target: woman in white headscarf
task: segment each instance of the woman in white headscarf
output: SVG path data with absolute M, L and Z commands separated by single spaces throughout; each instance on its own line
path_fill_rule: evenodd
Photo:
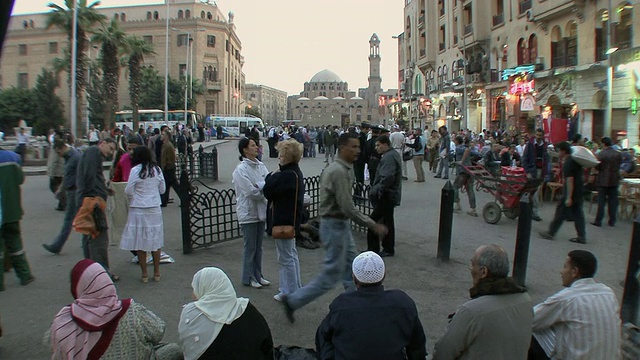
M 181 345 L 183 349 L 185 360 L 206 359 L 273 359 L 273 341 L 269 327 L 265 319 L 255 307 L 245 298 L 238 298 L 234 289 L 227 275 L 220 269 L 213 267 L 206 267 L 197 272 L 194 276 L 192 282 L 193 294 L 195 301 L 185 305 L 182 311 L 178 330 Z

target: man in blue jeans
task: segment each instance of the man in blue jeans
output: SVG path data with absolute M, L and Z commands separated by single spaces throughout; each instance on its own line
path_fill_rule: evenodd
M 54 140 L 53 150 L 61 157 L 65 158 L 64 176 L 62 185 L 59 187 L 58 192 L 66 192 L 67 205 L 62 227 L 59 234 L 57 235 L 52 244 L 42 244 L 43 248 L 54 254 L 59 254 L 68 238 L 72 229 L 72 224 L 78 209 L 76 201 L 76 176 L 78 164 L 81 156 L 79 151 L 67 144 L 59 137 Z
M 323 171 L 320 182 L 320 191 L 319 213 L 321 217 L 320 226 L 320 238 L 326 250 L 322 272 L 315 279 L 305 286 L 283 297 L 283 301 L 288 321 L 294 322 L 294 311 L 304 306 L 333 288 L 341 280 L 345 290 L 355 290 L 351 270 L 352 262 L 356 255 L 356 249 L 351 232 L 350 220 L 366 225 L 381 237 L 385 235 L 387 231 L 386 226 L 377 223 L 361 212 L 354 206 L 351 192 L 354 179 L 353 163 L 356 159 L 360 151 L 360 142 L 355 134 L 345 133 L 338 138 L 338 158 Z

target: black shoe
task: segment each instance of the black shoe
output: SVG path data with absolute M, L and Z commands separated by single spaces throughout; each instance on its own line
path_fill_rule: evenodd
M 24 286 L 29 284 L 35 281 L 35 278 L 32 276 L 31 276 L 25 280 L 23 280 L 21 281 L 21 285 Z
M 282 295 L 282 303 L 284 307 L 286 316 L 288 320 L 291 324 L 295 322 L 294 312 L 295 310 L 288 305 L 288 300 L 286 295 Z
M 408 177 L 404 176 L 401 178 L 404 180 L 408 180 Z
M 601 227 L 602 225 L 599 223 L 595 222 L 591 222 L 591 224 L 597 227 Z
M 60 253 L 60 251 L 55 251 L 51 245 L 47 244 L 42 244 L 42 247 L 49 252 L 53 254 L 59 255 Z
M 584 238 L 576 237 L 577 238 L 573 238 L 569 239 L 570 242 L 582 244 L 586 244 L 586 240 Z
M 381 251 L 378 255 L 381 257 L 393 257 L 394 255 L 394 253 L 389 253 L 383 250 L 384 251 Z
M 532 220 L 537 221 L 538 221 L 538 222 L 542 220 L 540 216 L 538 215 L 533 215 L 532 218 Z
M 167 207 L 167 204 L 162 204 L 159 206 L 163 207 Z
M 547 240 L 554 240 L 554 236 L 550 234 L 551 233 L 544 231 L 546 232 L 539 232 L 540 237 Z
M 611 222 L 611 221 L 607 224 L 611 227 L 614 227 L 615 226 L 615 222 Z
M 58 211 L 65 211 L 65 208 L 63 207 L 56 207 L 55 210 Z
M 441 178 L 441 176 L 437 175 L 435 176 L 433 177 L 435 178 Z

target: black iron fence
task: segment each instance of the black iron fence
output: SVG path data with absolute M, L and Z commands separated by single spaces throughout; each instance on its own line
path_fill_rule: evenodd
M 180 185 L 177 191 L 180 196 L 181 206 L 183 253 L 187 254 L 198 248 L 203 248 L 242 237 L 240 226 L 237 220 L 235 191 L 231 189 L 219 190 L 211 187 L 197 179 L 190 180 L 188 171 L 183 168 L 180 178 Z M 304 178 L 305 192 L 310 198 L 309 210 L 310 218 L 318 217 L 320 190 L 320 176 Z M 368 199 L 369 185 L 354 184 L 354 201 L 359 210 L 368 215 L 373 211 Z M 359 231 L 366 231 L 366 227 L 353 223 L 353 229 Z
M 178 154 L 176 160 L 176 176 L 181 179 L 182 171 L 186 172 L 190 180 L 199 179 L 203 179 L 218 180 L 218 151 L 216 146 L 212 147 L 211 152 L 206 152 L 201 144 L 197 151 L 187 154 Z

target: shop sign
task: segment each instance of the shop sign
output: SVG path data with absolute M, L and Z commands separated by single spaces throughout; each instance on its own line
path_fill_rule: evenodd
M 520 105 L 520 110 L 523 111 L 532 111 L 534 110 L 535 100 L 533 96 L 528 94 L 522 97 Z
M 525 94 L 530 93 L 535 91 L 535 80 L 532 79 L 527 81 L 526 79 L 522 78 L 517 78 L 510 86 L 509 90 L 509 94 L 514 95 Z

